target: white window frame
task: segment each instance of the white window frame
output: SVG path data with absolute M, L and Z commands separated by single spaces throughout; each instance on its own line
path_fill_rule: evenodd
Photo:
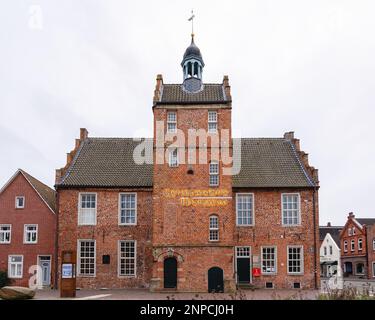
M 351 252 L 354 252 L 355 250 L 355 241 L 356 240 L 352 239 L 350 244 L 351 246 Z
M 209 164 L 209 186 L 212 187 L 218 187 L 220 183 L 220 166 L 218 161 L 211 161 Z M 217 183 L 215 184 L 211 183 L 211 177 L 213 177 L 216 176 L 217 178 Z M 217 167 L 217 171 L 211 171 L 211 165 L 216 165 Z
M 356 234 L 356 230 L 354 226 L 352 229 L 352 235 L 355 235 Z
M 217 111 L 211 110 L 209 110 L 208 113 L 208 133 L 217 133 L 218 131 L 218 115 Z M 215 128 L 213 129 L 210 128 L 210 125 L 215 125 Z M 211 117 L 211 115 L 216 115 L 213 117 Z
M 363 249 L 363 242 L 362 238 L 359 238 L 357 243 L 358 249 L 358 251 L 362 251 Z
M 220 240 L 219 231 L 219 218 L 217 214 L 211 214 L 209 217 L 209 241 L 212 242 L 218 242 Z M 211 231 L 215 232 L 217 236 L 217 239 L 212 239 L 211 236 Z M 216 219 L 217 226 L 213 226 L 212 222 L 211 224 L 211 219 Z
M 96 240 L 90 239 L 78 239 L 77 242 L 77 275 L 80 277 L 88 278 L 92 278 L 96 277 L 96 253 Z M 81 271 L 81 243 L 84 242 L 93 242 L 94 244 L 94 258 L 93 256 L 94 262 L 94 273 L 92 274 L 82 274 Z M 88 258 L 86 257 L 85 257 L 86 259 Z
M 276 275 L 277 273 L 277 246 L 261 246 L 261 273 L 264 275 Z M 263 271 L 263 263 L 265 260 L 263 256 L 263 249 L 274 249 L 274 254 L 273 252 L 274 257 L 273 262 L 274 260 L 274 270 L 276 271 L 266 272 L 268 271 Z M 266 259 L 270 261 L 272 260 Z
M 23 243 L 26 244 L 37 244 L 38 242 L 38 224 L 24 224 L 24 238 Z M 29 241 L 27 240 L 29 232 L 30 233 L 35 233 L 36 237 L 35 241 Z M 36 230 L 31 231 L 27 230 L 28 228 L 29 227 L 36 227 Z
M 92 225 L 96 225 L 97 223 L 97 214 L 98 200 L 98 196 L 96 192 L 80 192 L 78 195 L 79 199 L 78 200 L 78 224 L 79 226 Z M 83 209 L 84 210 L 88 208 L 83 208 L 82 207 L 82 196 L 84 196 L 85 195 L 95 195 L 95 208 L 89 208 L 90 209 L 94 209 L 94 222 L 92 223 L 84 223 L 82 220 Z
M 121 278 L 136 278 L 137 276 L 137 240 L 119 240 L 118 243 L 118 277 Z M 121 274 L 121 243 L 123 242 L 130 242 L 134 243 L 134 274 Z
M 137 225 L 137 208 L 138 204 L 137 199 L 137 193 L 135 192 L 121 192 L 123 193 L 119 193 L 118 212 L 118 224 L 121 226 L 132 226 Z M 135 220 L 134 223 L 131 223 L 121 222 L 121 215 L 122 211 L 121 204 L 121 199 L 123 195 L 134 195 L 135 197 L 135 212 L 134 216 Z M 128 210 L 132 210 L 128 208 L 129 209 L 124 209 L 125 211 Z
M 344 252 L 348 252 L 348 242 L 346 239 L 344 242 Z
M 8 255 L 8 277 L 11 279 L 22 279 L 23 277 L 23 267 L 24 257 L 23 255 L 11 254 L 12 255 Z M 12 275 L 11 272 L 11 266 L 12 264 L 19 265 L 21 265 L 21 274 L 19 275 Z M 21 262 L 11 262 L 11 258 L 13 257 L 20 257 L 22 258 Z
M 287 274 L 292 275 L 303 275 L 304 273 L 304 253 L 303 246 L 301 245 L 290 245 L 292 246 L 287 246 Z M 289 249 L 293 249 L 291 248 L 300 248 L 300 272 L 290 272 L 289 269 L 289 262 L 290 264 L 289 257 Z
M 255 206 L 255 197 L 254 193 L 236 193 L 236 226 L 241 227 L 245 227 L 254 226 L 255 224 L 255 214 L 254 210 Z M 249 224 L 239 224 L 238 221 L 238 212 L 239 214 L 238 205 L 238 198 L 242 196 L 251 196 L 251 210 L 250 217 L 251 223 Z M 243 219 L 243 216 L 242 217 Z
M 176 133 L 177 131 L 177 112 L 175 111 L 168 111 L 167 114 L 167 133 Z M 170 120 L 169 116 L 171 115 L 173 114 L 175 115 L 175 119 L 174 120 Z M 169 124 L 174 124 L 175 127 L 172 131 L 169 127 Z
M 352 229 L 350 226 L 348 229 L 348 236 L 352 236 Z
M 0 232 L 3 236 L 4 237 L 4 241 L 0 241 L 0 244 L 10 244 L 11 242 L 12 226 L 11 224 L 0 224 L 0 228 L 6 227 L 10 229 L 8 230 L 0 230 Z M 10 235 L 9 236 L 9 240 L 5 240 L 6 238 L 6 234 Z
M 16 196 L 15 199 L 15 208 L 18 209 L 24 209 L 25 207 L 25 196 Z M 22 199 L 23 201 L 23 205 L 21 206 L 19 206 L 19 201 L 17 200 Z
M 300 193 L 282 193 L 281 196 L 281 212 L 282 226 L 290 227 L 291 226 L 300 226 L 301 224 L 301 198 Z M 297 196 L 297 223 L 284 223 L 284 196 Z M 293 209 L 285 209 L 288 210 L 295 210 Z
M 169 154 L 168 163 L 170 168 L 175 168 L 179 166 L 179 155 L 178 148 L 172 148 L 168 150 Z
M 365 264 L 361 262 L 357 262 L 356 264 L 355 262 L 355 273 L 353 274 L 358 275 L 365 275 Z M 357 273 L 357 265 L 358 265 L 361 264 L 363 265 L 363 272 L 361 273 Z
M 375 278 L 375 261 L 373 261 L 372 264 L 372 268 L 373 278 Z

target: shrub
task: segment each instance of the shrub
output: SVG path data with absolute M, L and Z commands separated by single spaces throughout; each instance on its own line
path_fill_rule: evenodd
M 0 288 L 1 288 L 5 286 L 7 286 L 11 284 L 11 279 L 8 278 L 8 275 L 6 271 L 0 271 Z

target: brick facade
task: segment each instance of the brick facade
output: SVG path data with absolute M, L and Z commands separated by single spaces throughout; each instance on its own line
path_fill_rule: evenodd
M 28 182 L 23 173 L 19 171 L 2 190 L 0 194 L 0 225 L 11 225 L 11 240 L 9 244 L 0 244 L 0 270 L 8 270 L 8 257 L 12 255 L 19 255 L 23 256 L 22 278 L 12 279 L 12 285 L 23 286 L 29 286 L 29 280 L 32 274 L 29 274 L 30 267 L 40 264 L 37 256 L 50 256 L 50 275 L 51 279 L 50 283 L 52 287 L 54 283 L 55 249 L 55 244 L 56 216 L 46 204 L 30 183 Z M 29 224 L 38 225 L 37 244 L 24 244 L 24 226 Z M 25 205 L 23 209 L 17 209 L 15 205 L 15 200 L 17 196 L 21 196 L 25 197 Z
M 344 272 L 344 277 L 365 278 L 371 279 L 375 277 L 375 271 L 373 265 L 375 262 L 375 249 L 374 245 L 375 233 L 375 219 L 364 219 L 356 218 L 353 213 L 349 213 L 347 222 L 344 227 L 340 235 L 342 268 Z M 373 220 L 371 224 L 365 224 L 366 220 Z

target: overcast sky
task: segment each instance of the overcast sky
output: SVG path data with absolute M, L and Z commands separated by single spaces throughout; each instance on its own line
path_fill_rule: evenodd
M 375 1 L 370 0 L 256 1 L 203 1 L 47 0 L 43 1 L 1 0 L 0 13 L 0 185 L 4 184 L 19 167 L 53 187 L 55 169 L 65 165 L 66 153 L 72 149 L 80 127 L 86 127 L 92 136 L 132 137 L 152 135 L 152 100 L 156 75 L 162 72 L 165 83 L 179 83 L 183 80 L 180 64 L 184 50 L 190 43 L 191 26 L 187 20 L 193 7 L 196 14 L 195 25 L 196 43 L 200 48 L 205 62 L 204 81 L 220 83 L 224 74 L 228 74 L 232 88 L 233 106 L 233 130 L 236 137 L 281 137 L 285 131 L 295 131 L 296 137 L 301 139 L 301 148 L 310 154 L 310 164 L 318 168 L 320 173 L 320 223 L 345 224 L 347 212 L 352 211 L 359 217 L 375 217 L 375 210 L 372 199 L 375 193 L 375 153 L 374 149 L 375 103 Z

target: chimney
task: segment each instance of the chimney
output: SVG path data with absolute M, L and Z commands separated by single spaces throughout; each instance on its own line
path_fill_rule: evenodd
M 348 216 L 348 219 L 353 218 L 351 219 L 355 218 L 355 216 L 353 212 L 350 212 Z
M 327 225 L 327 227 L 331 227 L 331 222 L 328 222 Z
M 160 101 L 161 97 L 161 92 L 163 84 L 163 78 L 161 74 L 158 74 L 156 78 L 156 87 L 155 87 L 153 100 L 154 104 L 159 101 Z
M 294 139 L 294 133 L 295 132 L 292 131 L 284 133 L 284 139 L 291 141 Z
M 80 128 L 80 140 L 81 142 L 86 139 L 88 138 L 88 132 L 86 128 Z
M 226 75 L 224 75 L 223 80 L 223 85 L 225 94 L 228 100 L 232 100 L 231 93 L 231 88 L 229 84 L 229 77 Z

